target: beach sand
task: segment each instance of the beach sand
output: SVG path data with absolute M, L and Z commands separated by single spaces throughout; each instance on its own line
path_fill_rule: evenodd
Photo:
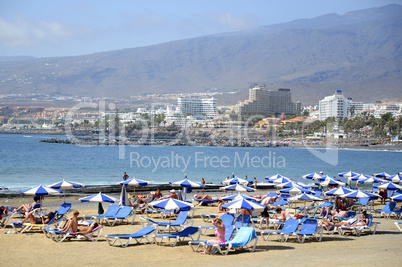
M 296 237 L 290 237 L 287 242 L 280 243 L 274 235 L 266 242 L 260 236 L 260 230 L 256 229 L 259 238 L 256 252 L 252 253 L 245 250 L 235 251 L 230 251 L 228 256 L 214 255 L 203 255 L 192 251 L 187 241 L 179 243 L 175 248 L 168 245 L 159 246 L 154 244 L 138 244 L 132 243 L 126 248 L 109 246 L 104 236 L 108 234 L 130 234 L 142 228 L 139 222 L 139 215 L 137 215 L 134 225 L 105 226 L 98 243 L 84 240 L 75 240 L 57 243 L 45 237 L 42 232 L 36 231 L 31 234 L 5 234 L 13 229 L 9 226 L 0 230 L 0 249 L 2 253 L 1 266 L 19 266 L 31 264 L 45 266 L 81 266 L 86 265 L 109 266 L 117 265 L 126 266 L 201 266 L 264 266 L 273 264 L 277 266 L 320 266 L 324 265 L 353 266 L 399 266 L 401 261 L 399 257 L 402 243 L 402 234 L 394 225 L 395 219 L 374 218 L 379 223 L 376 235 L 366 234 L 359 237 L 352 235 L 348 236 L 332 235 L 324 233 L 322 243 L 308 238 L 304 244 L 298 244 Z M 81 203 L 73 201 L 73 209 L 78 209 L 82 214 L 97 214 L 97 203 Z M 210 225 L 202 220 L 198 214 L 205 213 L 216 213 L 216 206 L 209 207 L 197 206 L 194 219 L 195 226 Z M 45 203 L 50 206 L 49 210 L 56 210 L 61 201 Z M 209 231 L 210 236 L 201 236 L 201 240 L 214 239 L 213 231 Z M 106 211 L 107 204 L 103 205 Z M 382 207 L 378 205 L 376 209 Z

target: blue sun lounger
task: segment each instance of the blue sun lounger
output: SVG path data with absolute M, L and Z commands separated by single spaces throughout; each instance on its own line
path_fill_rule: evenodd
M 367 217 L 369 219 L 368 224 L 367 226 L 349 226 L 351 227 L 346 226 L 342 226 L 338 228 L 339 233 L 342 235 L 343 235 L 347 232 L 352 232 L 356 234 L 356 236 L 360 236 L 363 231 L 366 230 L 367 230 L 374 235 L 376 233 L 377 223 L 375 222 L 373 222 L 373 218 L 372 214 L 368 214 Z
M 154 227 L 145 227 L 140 230 L 132 234 L 124 235 L 106 235 L 105 237 L 109 245 L 111 246 L 117 242 L 118 241 L 123 248 L 127 247 L 129 243 L 133 240 L 135 240 L 138 244 L 140 243 L 142 239 L 146 239 L 150 244 L 151 242 L 148 238 L 149 235 L 154 232 L 156 228 Z M 122 240 L 127 240 L 127 242 L 123 244 Z
M 111 204 L 103 215 L 85 215 L 83 216 L 84 220 L 91 219 L 100 219 L 101 222 L 105 220 L 106 218 L 107 217 L 116 215 L 120 209 L 120 206 L 116 204 Z
M 105 216 L 105 219 L 109 226 L 114 226 L 116 222 L 121 221 L 119 222 L 127 221 L 127 224 L 133 224 L 135 219 L 136 215 L 133 211 L 133 208 L 128 206 L 125 206 L 121 207 L 117 214 L 113 216 Z M 109 220 L 113 220 L 113 222 L 111 225 L 109 221 Z M 131 222 L 130 222 L 129 218 L 132 218 Z
M 205 247 L 209 246 L 213 247 L 209 251 L 212 253 L 216 251 L 222 254 L 223 255 L 227 255 L 232 248 L 234 249 L 238 249 L 246 246 L 249 251 L 254 252 L 258 241 L 258 238 L 254 228 L 248 227 L 241 227 L 236 234 L 234 238 L 226 243 L 222 244 L 215 244 L 205 243 L 204 245 Z M 249 247 L 249 245 L 254 239 L 255 241 L 253 247 Z M 222 249 L 225 249 L 226 247 L 226 251 L 222 251 Z
M 165 229 L 161 232 L 163 233 L 167 231 L 171 228 L 178 229 L 183 229 L 185 226 L 194 224 L 194 220 L 189 220 L 188 217 L 189 212 L 187 211 L 181 211 L 174 222 L 158 222 L 150 219 L 143 216 L 140 217 L 140 221 L 143 227 L 148 226 L 152 226 L 156 227 L 157 231 L 159 232 L 158 228 L 161 227 L 165 227 Z
M 261 235 L 265 241 L 267 241 L 270 235 L 273 234 L 279 235 L 280 237 L 281 242 L 286 241 L 285 239 L 285 235 L 287 240 L 287 236 L 291 235 L 297 231 L 299 225 L 299 221 L 296 219 L 289 219 L 285 221 L 285 222 L 282 229 L 277 231 L 267 231 L 261 232 Z
M 177 242 L 182 241 L 187 237 L 192 238 L 190 239 L 194 240 L 192 236 L 198 233 L 197 241 L 198 239 L 199 241 L 200 233 L 200 229 L 197 227 L 190 226 L 177 233 L 168 234 L 156 235 L 153 236 L 154 242 L 159 245 L 161 245 L 162 244 L 164 239 L 168 239 L 169 244 L 172 246 L 176 246 Z M 172 244 L 169 239 L 175 239 L 175 242 Z M 156 240 L 160 238 L 159 242 Z
M 195 252 L 199 251 L 197 250 L 206 243 L 208 243 L 208 241 L 206 240 L 202 241 L 189 241 L 188 243 L 193 251 Z M 225 225 L 225 237 L 224 237 L 226 242 L 228 242 L 231 238 L 235 230 L 233 225 Z M 197 246 L 194 250 L 193 246 L 194 246 L 197 245 Z
M 303 223 L 301 228 L 299 232 L 296 232 L 291 235 L 296 236 L 297 236 L 298 239 L 300 243 L 304 243 L 305 239 L 307 236 L 311 236 L 316 238 L 319 243 L 322 239 L 323 229 L 322 227 L 318 227 L 318 221 L 314 219 L 306 219 Z

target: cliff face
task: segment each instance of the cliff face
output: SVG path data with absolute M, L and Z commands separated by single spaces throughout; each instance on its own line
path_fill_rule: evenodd
M 245 89 L 252 83 L 264 83 L 275 89 L 282 87 L 292 88 L 294 100 L 300 100 L 304 103 L 314 102 L 337 89 L 343 89 L 348 96 L 364 101 L 370 101 L 383 98 L 400 96 L 402 57 L 402 5 L 392 5 L 383 7 L 352 12 L 342 16 L 331 14 L 311 19 L 299 20 L 287 23 L 263 27 L 249 31 L 207 36 L 144 47 L 105 52 L 75 57 L 49 58 L 34 59 L 30 58 L 20 58 L 16 61 L 0 60 L 0 79 L 1 83 L 0 94 L 15 93 L 30 93 L 63 94 L 87 96 L 124 96 L 148 93 L 169 93 L 206 91 L 212 88 L 227 89 Z M 232 98 L 221 99 L 223 104 L 237 102 L 238 98 L 235 94 Z

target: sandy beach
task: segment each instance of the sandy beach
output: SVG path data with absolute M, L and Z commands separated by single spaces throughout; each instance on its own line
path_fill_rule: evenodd
M 209 266 L 265 266 L 271 264 L 286 266 L 319 266 L 325 264 L 333 264 L 343 266 L 396 266 L 400 264 L 399 254 L 402 243 L 402 234 L 394 225 L 395 219 L 374 218 L 378 225 L 376 235 L 364 234 L 359 237 L 352 235 L 347 236 L 333 235 L 324 232 L 322 243 L 309 238 L 304 244 L 298 243 L 295 237 L 291 238 L 286 242 L 282 243 L 274 236 L 265 241 L 260 236 L 261 229 L 256 228 L 259 239 L 257 245 L 256 252 L 252 253 L 245 250 L 231 251 L 228 256 L 214 255 L 204 255 L 193 252 L 186 241 L 179 243 L 175 248 L 168 245 L 144 244 L 135 245 L 135 242 L 125 248 L 109 246 L 104 236 L 108 234 L 129 234 L 141 229 L 138 214 L 133 225 L 105 226 L 98 243 L 84 240 L 74 240 L 61 243 L 57 243 L 45 237 L 41 231 L 33 231 L 28 234 L 6 234 L 13 229 L 9 226 L 0 230 L 0 248 L 3 253 L 1 266 L 20 266 L 28 264 L 36 264 L 44 266 L 63 266 L 72 265 L 79 266 L 88 265 L 109 266 L 113 265 L 182 266 L 202 265 Z M 80 203 L 76 200 L 70 199 L 73 204 L 73 209 L 80 210 L 80 215 L 89 214 L 97 214 L 97 203 Z M 210 225 L 201 220 L 200 213 L 216 213 L 217 206 L 197 206 L 194 218 L 195 226 Z M 45 201 L 44 206 L 51 210 L 56 210 L 62 201 Z M 208 236 L 201 236 L 201 239 L 215 239 L 211 230 Z M 380 204 L 376 203 L 375 209 L 383 208 Z M 104 204 L 105 210 L 109 204 Z

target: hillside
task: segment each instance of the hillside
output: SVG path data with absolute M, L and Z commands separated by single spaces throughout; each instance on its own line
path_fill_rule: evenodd
M 125 96 L 152 93 L 200 92 L 213 88 L 244 90 L 252 83 L 263 83 L 273 89 L 284 87 L 292 89 L 294 101 L 299 100 L 306 104 L 313 103 L 337 89 L 342 89 L 348 97 L 363 101 L 397 97 L 401 96 L 402 40 L 402 5 L 390 5 L 383 7 L 351 12 L 344 15 L 330 14 L 311 19 L 304 19 L 282 24 L 261 27 L 250 31 L 228 33 L 175 41 L 151 46 L 113 51 L 73 57 L 31 58 L 24 60 L 0 60 L 0 94 L 33 92 L 51 94 L 66 94 L 86 96 Z M 222 99 L 222 104 L 237 102 L 244 93 L 239 92 L 230 98 Z

